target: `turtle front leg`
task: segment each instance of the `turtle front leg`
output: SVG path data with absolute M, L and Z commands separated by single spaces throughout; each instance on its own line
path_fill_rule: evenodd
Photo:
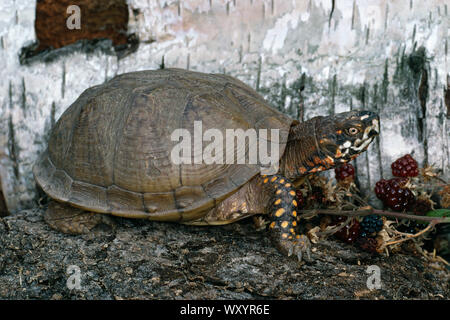
M 44 221 L 52 228 L 63 233 L 70 234 L 84 234 L 89 232 L 96 226 L 102 223 L 106 224 L 114 228 L 114 224 L 112 219 L 104 214 L 89 212 L 61 203 L 52 200 L 49 204 L 47 209 L 44 214 Z
M 271 239 L 275 246 L 285 255 L 290 256 L 293 254 L 301 261 L 303 256 L 306 256 L 307 260 L 311 260 L 310 255 L 310 249 L 311 245 L 307 236 L 298 234 L 297 229 L 297 213 L 298 205 L 296 201 L 296 194 L 291 181 L 279 174 L 270 176 L 262 176 L 262 182 L 270 196 L 270 200 L 266 209 L 266 212 L 270 218 L 269 231 Z

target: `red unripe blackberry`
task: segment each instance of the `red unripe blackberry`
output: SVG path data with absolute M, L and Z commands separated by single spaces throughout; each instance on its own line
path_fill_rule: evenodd
M 419 173 L 417 161 L 409 154 L 406 155 L 398 159 L 394 162 L 391 165 L 392 173 L 394 176 L 403 177 L 414 177 L 418 175 Z
M 358 238 L 360 234 L 360 226 L 359 222 L 355 219 L 354 218 L 351 222 L 341 229 L 335 233 L 334 234 L 337 238 L 347 243 L 351 244 L 355 242 Z M 339 224 L 346 221 L 347 217 L 343 216 L 339 216 L 334 219 L 334 224 Z
M 336 175 L 336 179 L 337 181 L 346 182 L 351 182 L 356 179 L 355 178 L 355 168 L 349 163 L 344 163 L 334 168 L 334 172 Z
M 384 205 L 396 211 L 401 211 L 406 210 L 409 206 L 415 202 L 415 197 L 411 190 L 405 187 L 407 179 L 403 178 L 393 178 L 388 180 L 382 179 L 376 183 L 375 192 L 378 198 L 383 201 Z

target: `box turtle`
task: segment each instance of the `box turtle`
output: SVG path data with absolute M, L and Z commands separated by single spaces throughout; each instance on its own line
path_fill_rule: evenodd
M 297 232 L 297 203 L 295 197 L 294 183 L 309 173 L 322 171 L 353 159 L 367 148 L 379 131 L 379 120 L 377 114 L 367 111 L 352 111 L 324 117 L 320 116 L 301 123 L 274 109 L 250 87 L 233 77 L 221 74 L 208 74 L 178 69 L 163 69 L 122 74 L 101 85 L 89 88 L 64 112 L 52 130 L 47 150 L 41 154 L 33 169 L 36 182 L 52 200 L 43 217 L 51 227 L 66 233 L 78 234 L 89 231 L 109 214 L 124 217 L 176 222 L 195 225 L 218 225 L 230 223 L 257 214 L 266 214 L 270 220 L 268 232 L 273 242 L 283 254 L 299 257 L 309 256 L 309 239 Z M 173 161 L 173 150 L 180 142 L 173 139 L 173 133 L 177 128 L 196 136 L 194 121 L 202 124 L 200 135 L 210 129 L 225 133 L 230 129 L 242 131 L 268 129 L 271 133 L 265 140 L 278 144 L 278 170 L 270 175 L 261 174 L 261 161 L 207 162 L 196 156 L 203 151 L 203 144 L 188 143 L 193 149 L 192 154 L 183 155 L 185 161 L 179 162 Z M 240 153 L 248 156 L 252 146 L 250 137 L 244 138 L 241 149 L 233 144 L 230 153 L 237 161 Z M 217 155 L 224 150 L 224 143 L 217 143 L 213 153 Z M 278 133 L 278 139 L 272 138 L 273 131 Z

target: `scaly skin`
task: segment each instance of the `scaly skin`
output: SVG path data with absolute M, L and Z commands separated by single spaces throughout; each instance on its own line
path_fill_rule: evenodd
M 289 256 L 294 253 L 300 261 L 304 252 L 309 259 L 310 243 L 307 236 L 297 234 L 297 215 L 298 205 L 295 199 L 295 191 L 292 187 L 292 181 L 302 178 L 308 174 L 330 169 L 341 163 L 347 162 L 354 159 L 361 153 L 365 151 L 379 131 L 379 120 L 376 114 L 363 111 L 359 112 L 354 111 L 327 117 L 317 117 L 293 127 L 290 134 L 284 155 L 281 159 L 281 166 L 280 171 L 277 175 L 269 176 L 262 176 L 262 184 L 272 186 L 270 201 L 266 204 L 267 212 L 271 220 L 269 230 L 272 240 L 281 252 Z
M 309 240 L 306 236 L 297 234 L 297 216 L 298 204 L 296 200 L 296 194 L 291 181 L 283 176 L 278 174 L 271 176 L 262 176 L 263 183 L 272 189 L 272 196 L 267 207 L 267 213 L 271 221 L 269 225 L 269 233 L 273 243 L 284 255 L 291 256 L 293 253 L 301 261 L 304 252 L 306 256 L 310 261 L 310 244 Z

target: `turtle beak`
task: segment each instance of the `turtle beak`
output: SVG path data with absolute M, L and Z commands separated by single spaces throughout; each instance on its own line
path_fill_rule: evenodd
M 365 136 L 369 139 L 374 137 L 378 135 L 380 131 L 380 127 L 379 125 L 380 123 L 378 114 L 368 111 L 361 111 L 359 115 L 360 119 L 363 123 L 365 128 Z
M 363 124 L 364 131 L 361 137 L 355 140 L 353 145 L 350 147 L 349 154 L 356 157 L 360 153 L 366 150 L 370 144 L 379 133 L 380 130 L 379 125 L 379 118 L 377 114 L 369 111 L 362 111 L 358 113 L 358 115 L 360 120 Z

